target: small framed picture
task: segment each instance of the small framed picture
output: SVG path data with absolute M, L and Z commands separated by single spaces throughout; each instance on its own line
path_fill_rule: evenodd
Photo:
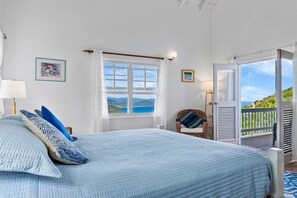
M 194 82 L 195 80 L 195 71 L 193 70 L 182 69 L 181 76 L 181 81 L 184 82 Z
M 55 59 L 43 58 L 37 57 L 35 61 L 35 80 L 40 81 L 46 81 L 65 82 L 66 80 L 66 61 L 64 60 Z

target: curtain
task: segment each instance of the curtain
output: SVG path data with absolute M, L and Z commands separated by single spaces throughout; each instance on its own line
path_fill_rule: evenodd
M 154 127 L 158 127 L 158 125 L 162 125 L 160 126 L 165 129 L 167 128 L 167 98 L 168 70 L 168 66 L 169 62 L 167 58 L 163 58 L 165 59 L 161 61 L 160 68 L 158 84 L 158 89 L 157 96 L 155 102 L 155 110 L 154 119 L 153 121 Z
M 93 67 L 95 67 L 94 72 L 95 70 L 95 93 L 94 116 L 94 130 L 95 132 L 99 132 L 108 131 L 109 129 L 109 118 L 108 111 L 107 98 L 105 86 L 104 74 L 103 55 L 102 51 L 96 50 L 95 51 L 92 55 L 93 56 L 92 61 Z
M 297 160 L 297 41 L 294 45 L 293 65 L 293 102 L 293 116 L 292 133 L 292 160 Z
M 3 59 L 4 43 L 4 34 L 0 28 L 0 86 L 1 88 L 2 76 L 2 65 Z M 0 99 L 0 116 L 1 118 L 4 113 L 4 110 L 3 99 Z

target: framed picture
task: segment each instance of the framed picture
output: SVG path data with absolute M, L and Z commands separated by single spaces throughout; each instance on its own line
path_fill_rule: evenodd
M 181 81 L 184 82 L 194 82 L 195 78 L 195 72 L 194 70 L 190 70 L 182 69 L 181 76 Z
M 43 58 L 37 57 L 35 61 L 35 80 L 42 81 L 46 81 L 65 82 L 66 80 L 66 62 L 65 60 L 51 59 L 47 58 Z

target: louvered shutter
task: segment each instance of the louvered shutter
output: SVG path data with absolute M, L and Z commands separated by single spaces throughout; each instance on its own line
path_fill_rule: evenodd
M 237 64 L 214 64 L 214 136 L 215 140 L 237 144 L 239 144 L 240 128 L 239 124 L 240 120 L 239 115 L 239 68 Z
M 292 128 L 293 114 L 292 103 L 288 102 L 282 102 L 281 112 L 281 116 L 282 120 L 281 123 L 282 123 L 281 127 L 282 131 L 281 129 L 283 139 L 282 142 L 282 148 L 284 151 L 284 153 L 288 153 L 292 152 Z
M 235 113 L 236 108 L 232 107 L 218 107 L 217 113 L 218 115 L 218 131 L 219 131 L 217 139 L 220 141 L 229 140 L 234 140 L 236 137 L 235 132 L 236 134 L 236 130 L 235 126 L 236 126 L 235 120 L 236 122 Z

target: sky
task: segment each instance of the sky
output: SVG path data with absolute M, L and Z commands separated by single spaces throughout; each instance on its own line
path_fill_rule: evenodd
M 244 64 L 240 66 L 241 76 L 241 101 L 247 101 L 252 102 L 256 100 L 259 100 L 267 96 L 271 95 L 275 93 L 275 59 L 271 60 L 263 61 L 254 63 Z M 293 82 L 292 81 L 292 61 L 283 59 L 282 64 L 282 88 L 283 90 L 287 88 L 292 87 Z

